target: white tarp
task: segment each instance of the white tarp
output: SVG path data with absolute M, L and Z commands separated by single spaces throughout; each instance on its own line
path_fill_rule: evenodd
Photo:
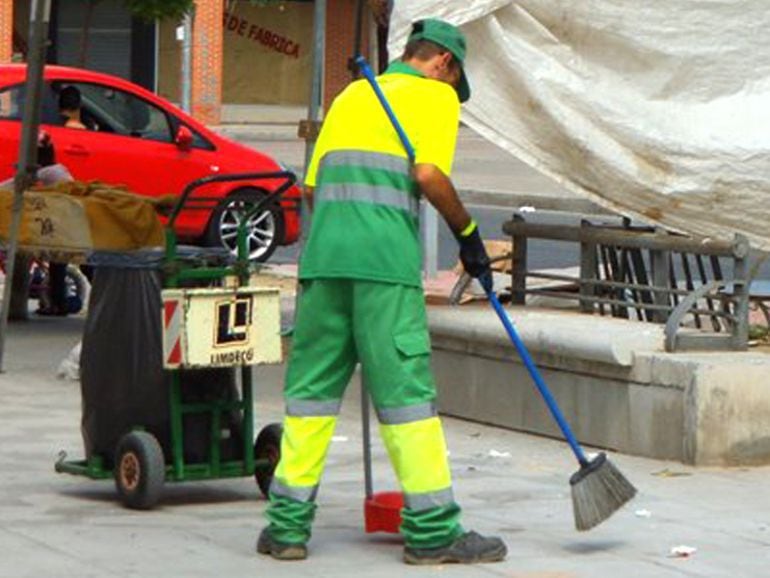
M 424 17 L 440 17 L 462 27 L 469 44 L 467 67 L 473 98 L 464 105 L 463 120 L 473 129 L 569 189 L 587 196 L 607 208 L 697 236 L 728 239 L 738 232 L 748 236 L 753 245 L 770 251 L 770 41 L 770 7 L 767 0 L 476 0 L 397 0 L 391 20 L 390 55 L 395 58 L 403 48 L 411 21 Z

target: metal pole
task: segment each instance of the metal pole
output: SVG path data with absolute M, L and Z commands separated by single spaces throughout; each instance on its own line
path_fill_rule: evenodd
M 357 0 L 355 19 L 353 60 L 361 54 L 362 36 L 363 15 L 364 5 L 363 0 Z M 351 63 L 351 71 L 354 80 L 358 78 L 358 67 L 353 63 Z
M 380 75 L 384 70 L 383 63 L 380 57 L 378 38 L 378 34 L 379 26 L 370 9 L 370 14 L 368 26 L 368 48 L 369 60 L 372 64 L 373 69 Z
M 314 15 L 314 46 L 312 62 L 312 75 L 311 94 L 308 112 L 308 118 L 310 122 L 310 133 L 306 141 L 304 172 L 306 174 L 311 160 L 317 136 L 314 129 L 319 118 L 322 99 L 322 92 L 324 65 L 325 42 L 326 0 L 316 0 Z M 303 198 L 301 219 L 302 231 L 301 239 L 305 239 L 308 231 L 308 222 L 309 212 Z
M 303 173 L 303 180 L 308 171 L 317 137 L 317 130 L 322 98 L 323 75 L 324 69 L 326 0 L 314 0 L 314 46 L 312 60 L 311 83 L 311 92 L 308 110 L 308 133 L 305 139 L 306 146 Z M 300 226 L 299 253 L 301 254 L 309 233 L 311 214 L 310 208 L 302 194 L 300 206 Z M 295 297 L 294 315 L 296 315 L 302 290 L 299 284 Z
M 193 30 L 193 15 L 192 11 L 185 13 L 183 20 L 182 68 L 181 75 L 181 109 L 191 115 L 192 91 L 192 52 Z
M 734 260 L 733 275 L 733 293 L 735 300 L 733 311 L 736 319 L 732 329 L 732 344 L 734 349 L 739 350 L 745 350 L 748 346 L 749 325 L 748 320 L 748 312 L 749 296 L 751 280 L 749 279 L 748 264 L 748 255 L 736 250 L 737 255 Z M 735 238 L 736 245 L 740 244 L 747 245 L 748 241 L 745 236 L 738 234 Z
M 438 241 L 439 229 L 438 212 L 430 203 L 423 201 L 424 237 L 424 266 L 425 274 L 428 279 L 433 279 L 437 277 L 438 267 Z
M 524 305 L 526 302 L 526 278 L 528 266 L 527 260 L 528 248 L 528 241 L 526 236 L 522 235 L 512 235 L 513 252 L 512 256 L 511 303 L 515 305 Z M 524 217 L 519 214 L 514 214 L 512 218 L 514 222 L 520 223 L 524 223 Z
M 670 284 L 669 267 L 670 252 L 663 250 L 650 250 L 650 264 L 653 287 L 660 288 L 668 288 Z M 653 303 L 660 306 L 666 306 L 670 305 L 670 301 L 669 297 L 666 293 L 657 290 L 653 294 Z M 653 321 L 659 323 L 665 323 L 668 317 L 667 312 L 660 310 L 653 310 Z M 655 236 L 666 236 L 665 231 L 656 227 Z
M 37 136 L 41 112 L 41 98 L 46 45 L 50 15 L 50 0 L 32 0 L 29 33 L 29 45 L 27 69 L 26 92 L 23 114 L 18 168 L 15 179 L 11 222 L 8 240 L 8 250 L 6 256 L 6 275 L 3 292 L 2 311 L 0 315 L 0 372 L 4 371 L 4 350 L 10 304 L 12 283 L 23 207 L 23 192 L 35 179 L 37 168 Z
M 439 219 L 437 209 L 427 201 L 423 201 L 423 229 L 424 273 L 427 279 L 435 279 L 438 274 L 439 229 Z
M 361 382 L 361 404 L 362 426 L 362 438 L 364 465 L 365 489 L 365 495 L 367 500 L 371 499 L 373 495 L 373 482 L 372 469 L 371 446 L 370 423 L 370 407 L 369 394 L 362 375 Z

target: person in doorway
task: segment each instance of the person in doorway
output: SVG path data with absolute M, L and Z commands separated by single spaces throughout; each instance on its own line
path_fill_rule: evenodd
M 59 109 L 66 128 L 83 129 L 88 129 L 81 119 L 81 93 L 77 87 L 70 85 L 62 88 L 59 94 Z
M 352 82 L 335 100 L 324 122 L 305 181 L 305 194 L 314 216 L 299 267 L 301 290 L 285 384 L 286 413 L 280 458 L 269 493 L 268 523 L 257 540 L 257 552 L 283 560 L 305 559 L 316 506 L 314 501 L 345 388 L 357 363 L 361 362 L 363 379 L 377 411 L 382 436 L 404 494 L 401 531 L 405 539 L 404 562 L 415 564 L 494 562 L 504 559 L 507 549 L 501 539 L 465 531 L 460 522 L 461 509 L 454 499 L 442 426 L 435 408 L 436 390 L 430 367 L 430 344 L 422 285 L 419 234 L 419 197 L 421 193 L 439 211 L 460 243 L 460 258 L 467 271 L 491 291 L 492 281 L 488 258 L 477 226 L 460 201 L 449 177 L 458 130 L 460 104 L 471 96 L 463 65 L 466 51 L 464 35 L 455 27 L 441 20 L 427 19 L 414 23 L 404 54 L 379 77 L 379 83 L 417 152 L 412 164 L 371 87 L 363 80 Z

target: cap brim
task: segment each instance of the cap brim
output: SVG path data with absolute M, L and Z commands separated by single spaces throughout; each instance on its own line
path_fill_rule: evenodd
M 459 81 L 456 89 L 460 102 L 463 103 L 470 99 L 471 92 L 470 87 L 464 69 L 461 69 L 461 73 Z

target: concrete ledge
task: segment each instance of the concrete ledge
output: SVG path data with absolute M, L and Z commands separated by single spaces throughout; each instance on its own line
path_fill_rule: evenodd
M 627 367 L 632 365 L 635 352 L 664 351 L 664 331 L 661 325 L 628 322 L 620 319 L 576 315 L 572 312 L 546 311 L 519 308 L 508 311 L 520 336 L 531 352 L 539 352 L 557 356 L 619 365 Z M 429 312 L 431 332 L 437 336 L 443 335 L 475 342 L 505 347 L 512 345 L 500 321 L 490 308 L 467 307 L 463 308 L 434 308 Z M 458 314 L 463 322 L 458 324 Z
M 665 354 L 661 327 L 650 324 L 562 312 L 509 309 L 509 313 L 566 417 L 582 443 L 660 459 L 672 459 L 696 465 L 738 465 L 770 463 L 770 390 L 765 383 L 770 372 L 770 355 L 762 352 Z M 429 320 L 433 343 L 433 363 L 440 392 L 440 410 L 449 415 L 550 436 L 562 437 L 493 310 L 488 308 L 430 307 Z

